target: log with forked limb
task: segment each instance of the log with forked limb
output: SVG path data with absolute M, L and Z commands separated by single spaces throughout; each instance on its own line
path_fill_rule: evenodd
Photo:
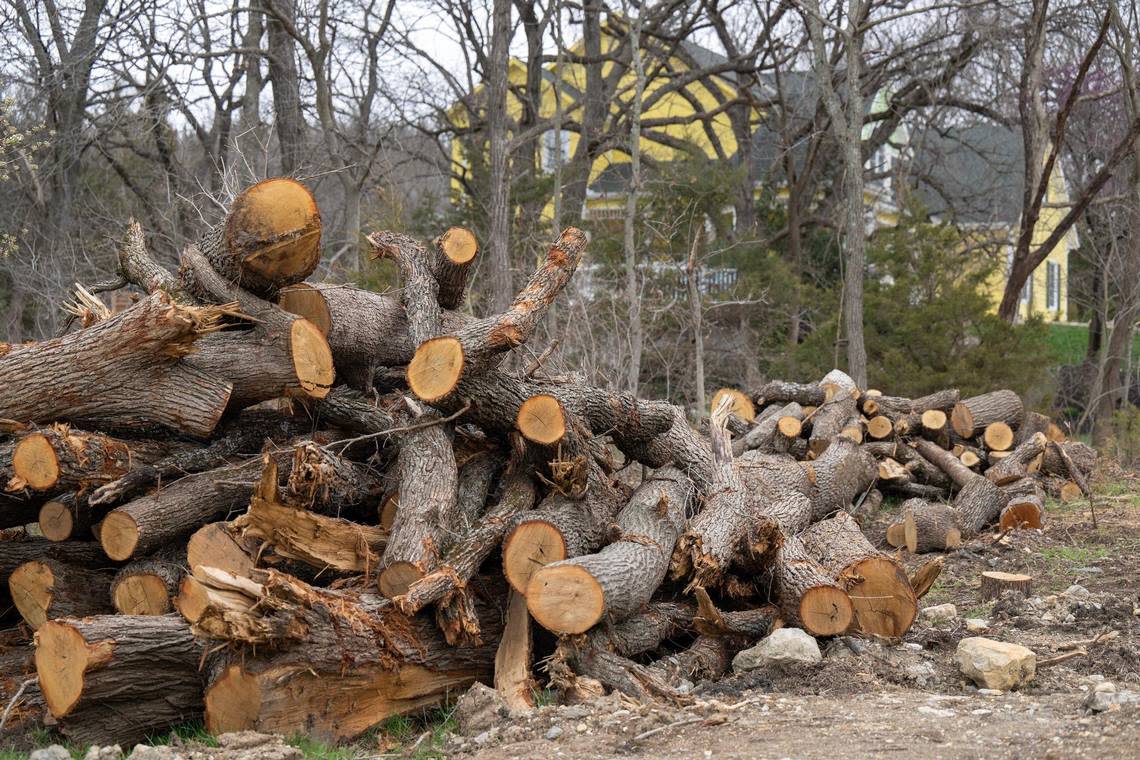
M 873 396 L 869 394 L 860 399 L 861 409 L 865 415 L 879 414 L 887 416 L 896 422 L 900 419 L 912 415 L 919 415 L 930 410 L 938 410 L 949 414 L 960 398 L 958 389 L 946 389 L 913 399 L 881 395 Z
M 408 385 L 414 393 L 424 401 L 435 402 L 455 392 L 462 378 L 476 375 L 490 367 L 495 357 L 527 341 L 538 322 L 567 283 L 581 260 L 587 241 L 586 233 L 574 228 L 566 228 L 551 248 L 544 263 L 532 276 L 529 283 L 516 297 L 509 308 L 501 314 L 471 322 L 453 335 L 443 336 L 420 342 L 407 370 Z
M 809 449 L 818 456 L 823 453 L 844 430 L 856 416 L 856 403 L 859 393 L 856 383 L 846 374 L 839 370 L 832 370 L 821 380 L 819 386 L 825 391 L 825 401 L 818 406 L 811 419 L 812 425 L 809 441 Z
M 731 442 L 727 427 L 730 405 L 723 402 L 712 414 L 709 431 L 712 471 L 703 509 L 689 522 L 688 527 L 676 545 L 673 557 L 673 577 L 691 574 L 690 588 L 697 586 L 706 588 L 719 587 L 731 565 L 740 555 L 763 554 L 779 539 L 779 525 L 775 519 L 760 512 L 755 502 L 749 498 L 738 471 L 734 466 Z
M 1008 455 L 986 470 L 985 477 L 992 482 L 1000 486 L 1015 482 L 1026 476 L 1036 459 L 1038 465 L 1048 442 L 1044 433 L 1037 433 L 1020 444 Z
M 476 680 L 487 682 L 492 678 L 496 646 L 502 631 L 502 611 L 480 604 L 476 610 L 486 643 L 479 646 L 447 647 L 429 616 L 407 618 L 380 594 L 346 588 L 338 590 L 316 588 L 283 574 L 256 572 L 248 579 L 205 569 L 202 582 L 206 605 L 193 630 L 243 648 L 256 647 L 256 652 L 232 659 L 211 678 L 205 697 L 207 729 L 215 733 L 240 730 L 289 732 L 299 725 L 324 740 L 351 739 L 390 716 L 433 704 Z
M 813 383 L 804 384 L 775 380 L 764 384 L 759 388 L 751 392 L 752 399 L 758 408 L 773 403 L 786 403 L 794 402 L 804 406 L 818 407 L 825 402 L 825 391 L 819 384 Z
M 186 357 L 207 334 L 216 331 L 225 308 L 178 306 L 160 292 L 109 318 L 91 326 L 51 340 L 11 348 L 0 357 L 0 375 L 6 379 L 0 386 L 0 418 L 45 423 L 65 420 L 102 429 L 139 431 L 161 427 L 191 436 L 206 437 L 211 434 L 228 405 L 233 387 L 228 378 L 213 375 L 187 362 Z
M 545 628 L 559 634 L 578 634 L 586 631 L 604 618 L 613 621 L 627 617 L 650 600 L 667 573 L 674 545 L 684 523 L 687 507 L 693 495 L 693 483 L 676 468 L 662 468 L 641 484 L 617 516 L 618 538 L 597 553 L 575 557 L 543 566 L 530 577 L 525 594 L 531 615 Z
M 903 568 L 895 561 L 875 548 L 867 541 L 855 520 L 844 511 L 835 516 L 816 523 L 801 534 L 806 551 L 830 572 L 847 593 L 853 607 L 855 629 L 865 634 L 893 638 L 901 637 L 911 627 L 918 610 L 917 600 Z
M 46 621 L 57 617 L 94 615 L 111 611 L 109 593 L 113 572 L 100 566 L 90 567 L 42 558 L 23 563 L 13 571 L 8 579 L 8 590 L 16 607 L 24 621 L 33 629 L 39 629 Z
M 60 732 L 78 744 L 114 742 L 129 746 L 148 737 L 165 733 L 172 726 L 199 719 L 202 714 L 204 679 L 199 667 L 206 647 L 205 642 L 192 635 L 189 626 L 177 616 L 100 615 L 82 618 L 67 618 L 46 622 L 36 633 L 35 661 L 41 691 Z

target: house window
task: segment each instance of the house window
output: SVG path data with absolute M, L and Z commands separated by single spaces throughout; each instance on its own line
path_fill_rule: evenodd
M 1053 262 L 1047 262 L 1047 280 L 1046 284 L 1047 288 L 1047 309 L 1057 312 L 1060 308 L 1060 301 L 1061 289 L 1060 264 Z
M 1022 304 L 1031 305 L 1032 303 L 1033 289 L 1033 275 L 1032 272 L 1027 279 L 1023 288 L 1020 299 Z
M 542 166 L 543 172 L 552 173 L 557 159 L 564 164 L 570 159 L 570 132 L 565 130 L 549 130 L 543 134 Z

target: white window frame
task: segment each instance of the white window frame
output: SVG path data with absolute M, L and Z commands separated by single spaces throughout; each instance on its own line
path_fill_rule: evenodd
M 1053 311 L 1059 311 L 1061 290 L 1060 284 L 1060 264 L 1051 261 L 1047 261 L 1047 298 L 1046 309 Z
M 570 138 L 571 132 L 567 130 L 558 130 L 550 129 L 543 133 L 541 163 L 542 171 L 548 174 L 553 172 L 555 163 L 555 150 L 559 147 L 561 154 L 561 162 L 564 166 L 570 159 Z

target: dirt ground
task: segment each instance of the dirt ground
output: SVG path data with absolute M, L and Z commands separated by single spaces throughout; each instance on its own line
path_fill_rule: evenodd
M 614 694 L 588 705 L 550 706 L 461 733 L 452 714 L 435 710 L 428 719 L 398 719 L 351 746 L 333 748 L 296 738 L 239 754 L 203 743 L 200 735 L 151 755 L 136 752 L 136 760 L 265 760 L 307 756 L 343 760 L 368 757 L 557 758 L 793 758 L 800 760 L 844 758 L 1140 758 L 1140 478 L 1117 473 L 1102 486 L 1096 504 L 1096 529 L 1086 502 L 1048 504 L 1046 529 L 980 537 L 945 557 L 945 568 L 921 606 L 954 603 L 959 617 L 936 625 L 920 618 L 902 642 L 878 642 L 841 638 L 821 643 L 825 658 L 819 665 L 733 675 L 715 683 L 695 684 L 685 703 L 641 705 Z M 952 660 L 958 640 L 975 634 L 1030 647 L 1041 661 L 1057 656 L 1070 644 L 1102 638 L 1085 646 L 1087 654 L 1040 668 L 1033 682 L 1015 693 L 982 693 L 960 675 Z M 980 572 L 991 569 L 1032 574 L 1035 588 L 1030 598 L 981 603 L 978 590 Z M 1133 693 L 1139 702 L 1095 713 L 1085 705 L 1090 691 L 1110 681 L 1118 694 Z M 863 526 L 868 537 L 882 537 L 897 505 L 888 503 Z M 911 572 L 934 556 L 902 557 Z M 983 632 L 966 631 L 966 618 L 985 620 Z

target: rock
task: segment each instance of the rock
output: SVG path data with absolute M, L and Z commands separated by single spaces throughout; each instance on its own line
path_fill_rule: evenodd
M 577 724 L 575 729 L 577 733 L 585 733 L 588 728 L 587 723 L 581 722 Z
M 587 707 L 580 705 L 575 705 L 571 706 L 566 706 L 559 709 L 560 717 L 570 720 L 579 720 L 588 717 L 591 712 Z
M 1103 712 L 1119 708 L 1124 705 L 1140 704 L 1140 693 L 1129 690 L 1122 690 L 1118 691 L 1114 683 L 1109 681 L 1103 681 L 1096 684 L 1094 688 L 1086 697 L 1084 701 L 1084 706 L 1087 712 Z
M 207 750 L 204 757 L 223 757 L 227 760 L 300 760 L 305 756 L 301 749 L 286 744 L 280 736 L 252 731 L 240 731 L 223 734 L 217 737 L 218 744 L 222 752 Z M 190 756 L 196 760 L 198 753 L 194 753 Z
M 925 660 L 919 660 L 905 664 L 901 668 L 902 674 L 907 678 L 915 682 L 915 684 L 921 688 L 926 687 L 937 680 L 937 670 L 932 662 Z
M 29 760 L 71 760 L 71 753 L 64 747 L 58 744 L 54 744 L 47 747 L 36 750 L 30 753 Z
M 1076 568 L 1074 572 L 1081 575 L 1098 574 L 1102 573 L 1103 571 L 1100 567 L 1092 566 L 1088 566 L 1084 567 L 1080 567 Z
M 921 619 L 931 623 L 942 623 L 954 621 L 958 616 L 958 612 L 956 606 L 950 602 L 945 604 L 930 606 L 922 609 L 920 615 Z
M 1089 590 L 1080 584 L 1073 584 L 1063 592 L 1063 595 L 1072 598 L 1086 598 L 1090 596 Z
M 980 688 L 977 693 L 982 696 L 1001 696 L 1005 693 L 1000 689 Z
M 461 733 L 468 736 L 486 731 L 499 724 L 502 720 L 510 717 L 510 711 L 501 695 L 495 690 L 481 683 L 475 683 L 457 702 L 455 714 Z
M 987 620 L 979 618 L 967 618 L 965 621 L 965 626 L 967 631 L 973 633 L 978 633 L 985 632 L 989 627 Z
M 955 660 L 961 672 L 981 687 L 1004 690 L 1014 689 L 1031 681 L 1035 677 L 1036 661 L 1034 652 L 1026 647 L 979 637 L 969 637 L 959 642 L 955 656 Z
M 814 664 L 822 661 L 822 655 L 815 639 L 800 628 L 780 628 L 765 638 L 756 645 L 737 654 L 732 663 L 735 672 L 745 672 L 771 665 L 783 665 L 791 663 L 806 664 Z
M 120 745 L 112 745 L 101 747 L 97 745 L 93 745 L 87 751 L 84 756 L 84 760 L 117 760 L 123 755 Z
M 134 747 L 127 760 L 176 760 L 178 753 L 174 748 L 165 745 L 155 746 L 139 744 Z
M 922 644 L 915 642 L 904 642 L 901 646 L 906 650 L 916 652 L 921 652 L 925 650 Z
M 922 705 L 917 708 L 917 712 L 935 717 L 946 718 L 955 717 L 956 713 L 954 710 L 938 708 L 926 705 Z
M 471 741 L 477 746 L 482 747 L 491 743 L 497 734 L 497 726 L 479 733 Z
M 545 738 L 552 741 L 557 739 L 562 736 L 563 730 L 561 727 L 556 725 L 547 730 L 545 734 Z

